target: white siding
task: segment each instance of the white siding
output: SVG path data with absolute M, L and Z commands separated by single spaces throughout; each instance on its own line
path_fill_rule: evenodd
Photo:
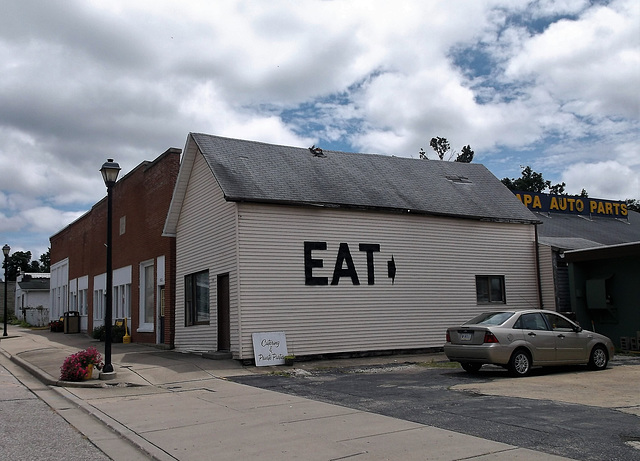
M 176 268 L 175 345 L 177 349 L 205 351 L 217 349 L 217 327 L 216 320 L 217 304 L 216 287 L 217 275 L 229 272 L 230 278 L 231 329 L 231 348 L 235 351 L 239 350 L 238 342 L 237 287 L 236 254 L 236 205 L 225 201 L 221 191 L 202 156 L 198 153 L 191 173 L 177 226 L 176 247 Z M 185 326 L 184 281 L 185 275 L 209 269 L 210 309 L 210 325 Z
M 505 305 L 478 305 L 476 298 L 475 275 L 503 275 L 505 279 L 507 308 L 538 307 L 534 233 L 533 225 L 484 222 L 451 218 L 337 209 L 227 203 L 203 157 L 197 154 L 189 179 L 177 224 L 175 343 L 178 350 L 204 351 L 217 349 L 216 284 L 217 274 L 230 273 L 231 349 L 236 359 L 253 359 L 251 333 L 284 330 L 289 351 L 299 355 L 339 352 L 442 347 L 446 327 L 465 321 L 479 312 Z M 305 286 L 304 241 L 327 242 L 327 251 L 313 251 L 313 259 L 323 259 L 323 267 L 313 269 L 313 275 L 331 280 L 340 243 L 348 244 L 361 284 L 354 287 L 350 278 L 342 277 L 338 285 Z M 185 326 L 184 297 L 184 276 L 209 269 L 210 305 L 210 325 Z M 358 250 L 361 244 L 380 244 L 380 252 L 374 253 L 375 285 L 368 285 L 366 253 Z M 387 275 L 387 262 L 393 257 L 397 268 L 394 284 Z
M 478 312 L 504 305 L 478 305 L 476 299 L 475 275 L 505 275 L 507 308 L 538 307 L 535 262 L 534 229 L 532 225 L 483 222 L 468 220 L 347 210 L 240 204 L 238 221 L 240 280 L 240 309 L 243 326 L 240 358 L 252 358 L 251 332 L 286 331 L 288 349 L 298 355 L 351 351 L 436 347 L 442 347 L 446 327 L 469 319 Z M 327 251 L 313 251 L 313 259 L 323 259 L 325 267 L 313 269 L 313 276 L 326 276 L 331 280 L 339 244 L 348 243 L 361 284 L 355 287 L 349 278 L 342 278 L 337 286 L 305 286 L 304 241 L 327 241 Z M 358 250 L 359 243 L 380 244 L 380 253 L 374 253 L 375 269 L 375 285 L 367 285 L 366 253 Z M 394 285 L 387 276 L 387 262 L 393 255 L 397 268 Z
M 69 260 L 67 258 L 52 265 L 51 264 L 50 273 L 50 320 L 58 320 L 67 309 L 68 283 L 69 283 L 68 274 Z
M 551 246 L 540 244 L 539 248 L 540 270 L 543 307 L 550 310 L 556 310 L 556 300 L 554 275 L 553 252 Z

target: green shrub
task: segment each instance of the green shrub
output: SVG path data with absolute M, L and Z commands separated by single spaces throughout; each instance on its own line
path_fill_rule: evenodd
M 95 339 L 102 341 L 106 340 L 105 339 L 105 329 L 104 325 L 94 328 L 91 336 Z
M 125 331 L 123 326 L 117 326 L 112 326 L 111 337 L 112 343 L 123 343 L 123 338 Z M 105 325 L 94 328 L 92 333 L 92 337 L 101 341 L 105 341 L 106 332 Z

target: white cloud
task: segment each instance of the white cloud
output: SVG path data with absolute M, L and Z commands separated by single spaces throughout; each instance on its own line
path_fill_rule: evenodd
M 545 88 L 565 109 L 582 116 L 608 117 L 623 116 L 637 117 L 640 113 L 640 93 L 634 89 L 640 87 L 640 3 L 632 0 L 613 2 L 607 7 L 596 7 L 587 11 L 576 20 L 562 20 L 553 24 L 542 34 L 532 37 L 525 45 L 521 53 L 513 58 L 506 70 L 506 75 L 515 79 L 534 78 L 540 86 Z
M 558 15 L 575 14 L 583 10 L 588 4 L 587 0 L 537 0 L 536 5 L 537 9 L 532 12 L 532 17 L 546 17 Z
M 402 1 L 360 0 L 345 2 L 306 0 L 242 1 L 54 0 L 38 3 L 7 0 L 0 18 L 0 194 L 1 236 L 22 239 L 29 234 L 44 240 L 78 214 L 103 197 L 106 192 L 98 171 L 105 158 L 115 158 L 126 173 L 144 160 L 151 160 L 170 147 L 182 147 L 189 131 L 300 146 L 330 142 L 346 149 L 417 157 L 433 136 L 446 136 L 456 150 L 470 143 L 478 159 L 500 176 L 518 176 L 520 164 L 533 164 L 550 180 L 563 178 L 570 187 L 615 195 L 634 194 L 634 176 L 640 176 L 638 154 L 640 98 L 640 4 L 635 0 L 616 0 L 606 3 L 571 0 Z M 583 174 L 604 161 L 613 161 L 620 178 L 607 189 L 595 175 Z
M 629 166 L 621 164 L 616 161 L 604 161 L 595 163 L 577 163 L 572 165 L 566 169 L 562 176 L 564 182 L 568 184 L 589 184 L 587 191 L 591 197 L 607 199 L 620 200 L 631 198 L 635 198 L 640 196 L 640 180 L 636 171 L 632 170 Z M 581 190 L 570 190 L 569 193 L 579 194 Z
M 60 230 L 81 216 L 84 212 L 62 212 L 58 209 L 50 207 L 37 207 L 21 211 L 19 217 L 27 227 L 34 232 L 43 232 L 52 234 Z

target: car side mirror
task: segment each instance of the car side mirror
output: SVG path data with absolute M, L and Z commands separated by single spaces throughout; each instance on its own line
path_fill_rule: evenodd
M 578 333 L 582 331 L 583 331 L 582 327 L 581 327 L 578 325 L 574 327 L 573 330 Z

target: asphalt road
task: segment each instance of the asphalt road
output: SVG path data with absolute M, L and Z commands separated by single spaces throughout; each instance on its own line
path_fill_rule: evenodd
M 304 370 L 296 369 L 290 374 L 282 372 L 232 378 L 236 382 L 394 417 L 544 452 L 586 461 L 640 460 L 640 416 L 617 409 L 554 400 L 554 387 L 567 386 L 565 377 L 570 374 L 573 379 L 570 389 L 562 388 L 563 393 L 595 392 L 587 387 L 575 386 L 575 380 L 586 382 L 601 372 L 588 372 L 585 367 L 534 370 L 531 378 L 512 379 L 502 368 L 485 366 L 479 374 L 472 375 L 444 363 L 434 367 L 417 364 L 390 364 L 375 366 Z M 549 399 L 537 395 L 533 398 L 485 394 L 477 389 L 505 386 L 526 395 L 527 384 L 535 382 L 536 376 L 543 379 L 548 389 Z M 638 388 L 638 384 L 630 384 L 629 393 Z M 613 360 L 610 369 L 622 364 Z M 637 401 L 640 397 L 636 394 L 631 399 Z M 627 365 L 636 363 L 627 361 Z

